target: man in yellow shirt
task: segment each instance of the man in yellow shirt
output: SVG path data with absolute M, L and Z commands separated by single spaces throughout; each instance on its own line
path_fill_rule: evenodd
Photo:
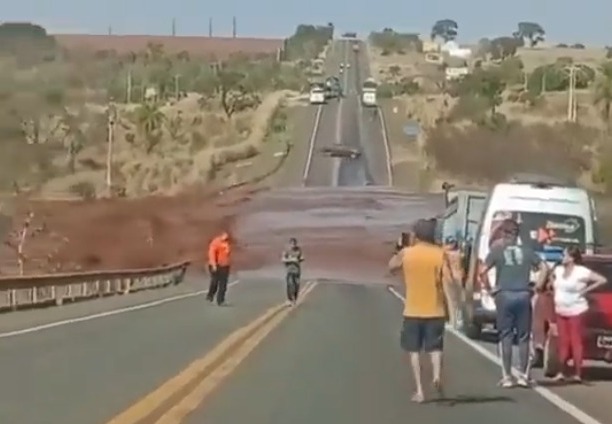
M 419 220 L 413 227 L 414 243 L 398 252 L 389 262 L 389 268 L 392 273 L 401 268 L 403 271 L 405 287 L 405 304 L 403 314 L 403 324 L 401 334 L 401 346 L 409 355 L 415 381 L 416 391 L 412 400 L 418 402 L 424 402 L 424 395 L 421 377 L 421 369 L 420 356 L 422 351 L 428 353 L 432 362 L 433 384 L 439 395 L 442 395 L 442 383 L 441 378 L 442 356 L 447 307 L 450 296 L 443 282 L 443 273 L 450 272 L 447 258 L 443 248 L 434 244 L 434 226 L 432 220 Z

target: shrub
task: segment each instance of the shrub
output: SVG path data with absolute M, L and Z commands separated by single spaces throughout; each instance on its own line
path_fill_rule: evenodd
M 586 147 L 584 140 L 595 140 L 597 130 L 574 124 L 564 124 L 553 127 L 543 124 L 524 126 L 517 122 L 509 122 L 500 130 L 498 126 L 492 129 L 486 126 L 472 125 L 461 128 L 450 125 L 442 125 L 427 131 L 426 154 L 434 159 L 438 169 L 462 177 L 479 181 L 497 181 L 517 172 L 535 172 L 577 178 L 580 173 L 590 167 L 591 154 Z
M 91 182 L 85 181 L 81 181 L 70 186 L 69 191 L 74 194 L 85 200 L 94 199 L 96 196 L 96 191 L 95 187 Z

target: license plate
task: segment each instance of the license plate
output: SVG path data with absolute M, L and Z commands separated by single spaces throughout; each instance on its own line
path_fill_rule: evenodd
M 598 348 L 607 349 L 612 350 L 612 336 L 598 336 L 596 342 Z

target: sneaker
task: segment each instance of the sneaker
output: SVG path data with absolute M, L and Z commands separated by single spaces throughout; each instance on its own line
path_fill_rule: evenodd
M 514 382 L 512 378 L 510 377 L 503 377 L 498 384 L 500 386 L 503 388 L 510 388 L 514 387 Z
M 528 388 L 532 386 L 533 382 L 527 375 L 520 375 L 519 377 L 518 375 L 516 382 L 518 386 L 524 388 Z

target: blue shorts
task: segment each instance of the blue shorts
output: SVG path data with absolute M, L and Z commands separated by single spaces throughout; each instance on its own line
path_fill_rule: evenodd
M 445 318 L 430 318 L 404 317 L 401 333 L 400 341 L 402 349 L 408 352 L 427 352 L 442 351 L 444 338 L 445 324 Z

